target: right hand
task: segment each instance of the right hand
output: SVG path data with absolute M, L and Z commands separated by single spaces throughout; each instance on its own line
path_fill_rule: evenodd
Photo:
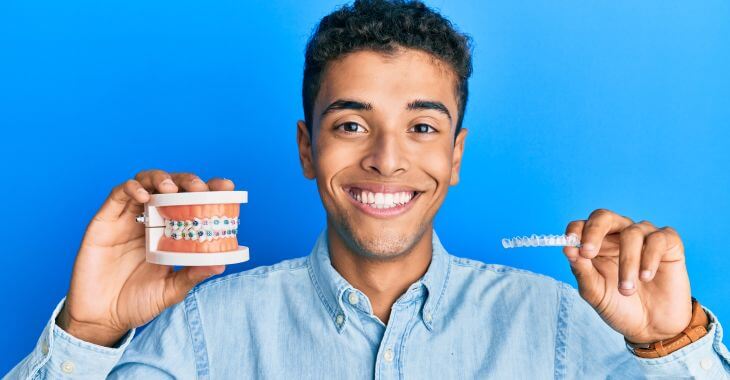
M 206 183 L 194 174 L 169 174 L 159 169 L 139 172 L 136 177 L 114 188 L 105 202 L 88 226 L 74 264 L 69 291 L 63 308 L 55 322 L 68 333 L 82 340 L 104 346 L 112 346 L 131 329 L 147 323 L 167 308 L 182 301 L 195 285 L 213 275 L 223 273 L 225 265 L 186 267 L 175 272 L 172 266 L 153 264 L 146 261 L 144 225 L 136 222 L 135 218 L 144 211 L 143 204 L 148 201 L 151 193 L 174 193 L 180 191 L 229 191 L 234 189 L 233 181 L 225 179 L 212 179 Z

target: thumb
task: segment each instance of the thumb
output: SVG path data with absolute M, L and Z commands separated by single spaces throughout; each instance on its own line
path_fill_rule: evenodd
M 190 290 L 199 283 L 214 275 L 222 273 L 225 269 L 225 265 L 217 265 L 215 266 L 200 266 L 186 267 L 170 274 L 165 280 L 163 299 L 166 308 L 183 301 Z
M 594 306 L 598 304 L 603 297 L 603 292 L 605 292 L 604 279 L 594 266 L 591 259 L 589 259 L 578 256 L 576 260 L 571 262 L 570 263 L 571 270 L 577 282 L 580 295 L 590 304 Z

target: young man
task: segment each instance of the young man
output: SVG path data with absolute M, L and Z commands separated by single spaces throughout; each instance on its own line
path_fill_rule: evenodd
M 579 292 L 550 278 L 515 269 L 448 255 L 431 226 L 450 185 L 457 185 L 467 129 L 461 128 L 467 97 L 467 82 L 471 69 L 469 43 L 449 22 L 420 3 L 358 1 L 325 17 L 308 43 L 303 85 L 304 120 L 297 123 L 297 137 L 304 176 L 316 180 L 328 222 L 308 256 L 225 276 L 196 287 L 204 278 L 223 272 L 223 267 L 190 267 L 178 271 L 145 262 L 143 227 L 134 221 L 151 192 L 231 190 L 234 184 L 221 178 L 204 182 L 193 174 L 169 174 L 158 170 L 146 171 L 116 188 L 89 225 L 74 266 L 70 290 L 56 308 L 34 351 L 11 372 L 10 378 L 117 378 L 154 379 L 309 378 L 313 379 L 390 378 L 472 379 L 477 378 L 630 378 L 648 376 L 727 378 L 730 356 L 721 342 L 721 327 L 712 314 L 692 300 L 682 244 L 676 232 L 598 209 L 586 220 L 570 222 L 566 232 L 578 235 L 583 247 L 563 250 L 579 285 Z M 135 337 L 135 328 L 152 320 L 151 324 Z

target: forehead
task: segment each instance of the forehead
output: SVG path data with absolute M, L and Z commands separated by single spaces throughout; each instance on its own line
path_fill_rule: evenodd
M 409 102 L 415 99 L 439 100 L 455 115 L 457 110 L 456 77 L 453 70 L 445 63 L 427 53 L 412 49 L 402 49 L 393 54 L 385 54 L 369 50 L 353 52 L 328 64 L 323 76 L 315 103 L 315 115 L 319 114 L 326 105 L 340 98 L 350 98 L 371 102 L 374 107 L 397 106 L 400 110 Z

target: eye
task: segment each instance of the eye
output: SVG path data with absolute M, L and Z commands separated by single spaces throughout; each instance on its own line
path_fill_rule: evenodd
M 411 128 L 416 131 L 414 132 L 426 134 L 436 133 L 437 131 L 431 126 L 427 124 L 418 124 Z M 432 132 L 429 131 L 430 128 Z
M 346 122 L 336 126 L 336 129 L 342 129 L 344 132 L 349 133 L 357 133 L 366 132 L 366 131 L 362 126 L 357 123 L 353 122 Z M 359 128 L 360 130 L 357 129 Z

